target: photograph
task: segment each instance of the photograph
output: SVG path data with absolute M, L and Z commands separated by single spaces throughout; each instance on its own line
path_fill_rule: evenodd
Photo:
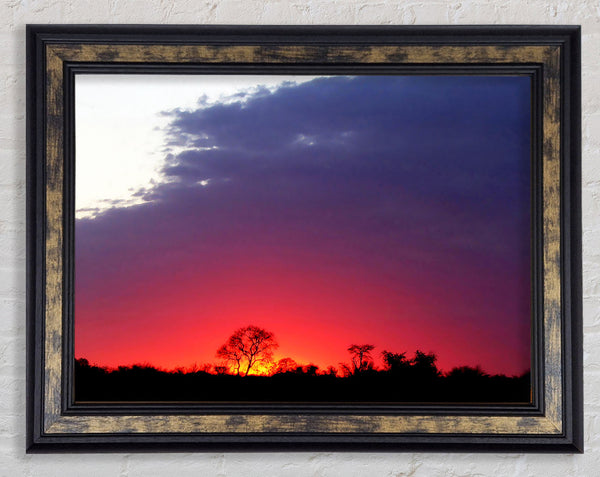
M 74 402 L 446 403 L 451 404 L 532 403 L 532 77 L 527 74 L 296 74 L 85 74 L 74 76 L 75 179 L 74 262 Z

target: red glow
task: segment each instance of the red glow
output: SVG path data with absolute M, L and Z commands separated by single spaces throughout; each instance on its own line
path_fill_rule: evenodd
M 146 363 L 166 369 L 219 362 L 214 353 L 235 329 L 252 324 L 273 332 L 280 346 L 275 355 L 276 359 L 290 357 L 300 364 L 315 364 L 323 370 L 349 360 L 347 349 L 351 344 L 375 344 L 376 364 L 381 364 L 379 357 L 381 351 L 407 352 L 409 357 L 417 349 L 438 354 L 440 368 L 447 370 L 454 366 L 479 364 L 489 372 L 517 374 L 528 369 L 527 342 L 514 347 L 505 341 L 501 319 L 493 320 L 501 324 L 493 328 L 477 325 L 477 317 L 461 321 L 461 315 L 467 317 L 487 307 L 481 293 L 483 280 L 473 269 L 471 276 L 476 277 L 478 296 L 469 295 L 470 282 L 457 285 L 455 277 L 440 277 L 430 274 L 419 280 L 409 269 L 400 282 L 390 284 L 377 272 L 359 267 L 338 270 L 305 260 L 301 268 L 289 269 L 264 260 L 220 262 L 218 269 L 199 271 L 201 267 L 192 263 L 177 268 L 176 273 L 147 273 L 142 269 L 131 270 L 124 276 L 116 271 L 92 289 L 77 290 L 76 327 L 76 355 L 99 365 L 111 367 L 128 364 Z M 524 325 L 521 336 L 528 341 L 528 329 Z M 513 351 L 505 353 L 509 345 Z M 454 283 L 448 290 L 447 283 Z

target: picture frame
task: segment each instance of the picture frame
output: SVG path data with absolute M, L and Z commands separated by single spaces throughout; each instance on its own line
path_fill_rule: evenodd
M 307 450 L 555 452 L 583 453 L 582 406 L 581 214 L 580 185 L 580 27 L 574 26 L 268 26 L 27 25 L 27 452 L 136 451 L 292 451 Z M 477 75 L 521 75 L 531 79 L 531 401 L 525 405 L 457 403 L 291 403 L 221 402 L 77 403 L 74 398 L 74 309 L 75 77 L 88 74 L 178 74 Z

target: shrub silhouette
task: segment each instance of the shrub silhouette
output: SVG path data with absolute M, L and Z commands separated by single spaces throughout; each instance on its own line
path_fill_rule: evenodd
M 417 350 L 410 360 L 404 352 L 381 351 L 383 369 L 375 369 L 372 356 L 375 346 L 370 344 L 353 344 L 347 348 L 351 356 L 351 363 L 340 363 L 340 372 L 331 365 L 321 372 L 315 364 L 300 364 L 288 356 L 273 363 L 273 350 L 278 346 L 272 333 L 253 325 L 235 331 L 223 346 L 218 349 L 217 356 L 227 361 L 227 366 L 205 364 L 168 371 L 144 363 L 110 369 L 91 365 L 87 359 L 76 359 L 74 368 L 75 400 L 79 402 L 92 401 L 126 401 L 270 402 L 378 402 L 387 403 L 408 402 L 471 403 L 530 403 L 531 381 L 529 372 L 519 376 L 489 375 L 479 366 L 460 366 L 443 375 L 437 367 L 437 354 Z M 272 364 L 270 375 L 258 375 L 254 372 L 260 364 L 263 368 L 268 364 Z

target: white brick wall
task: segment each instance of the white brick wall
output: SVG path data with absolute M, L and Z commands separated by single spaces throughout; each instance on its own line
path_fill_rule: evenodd
M 0 0 L 0 476 L 54 476 L 65 477 L 96 476 L 143 477 L 156 476 L 243 476 L 247 477 L 336 476 L 426 477 L 447 476 L 600 476 L 600 80 L 600 3 L 596 0 L 293 0 L 129 0 Z M 574 24 L 583 25 L 583 229 L 585 372 L 585 455 L 329 453 L 194 454 L 24 455 L 25 349 L 25 73 L 25 23 L 148 23 L 295 24 Z

